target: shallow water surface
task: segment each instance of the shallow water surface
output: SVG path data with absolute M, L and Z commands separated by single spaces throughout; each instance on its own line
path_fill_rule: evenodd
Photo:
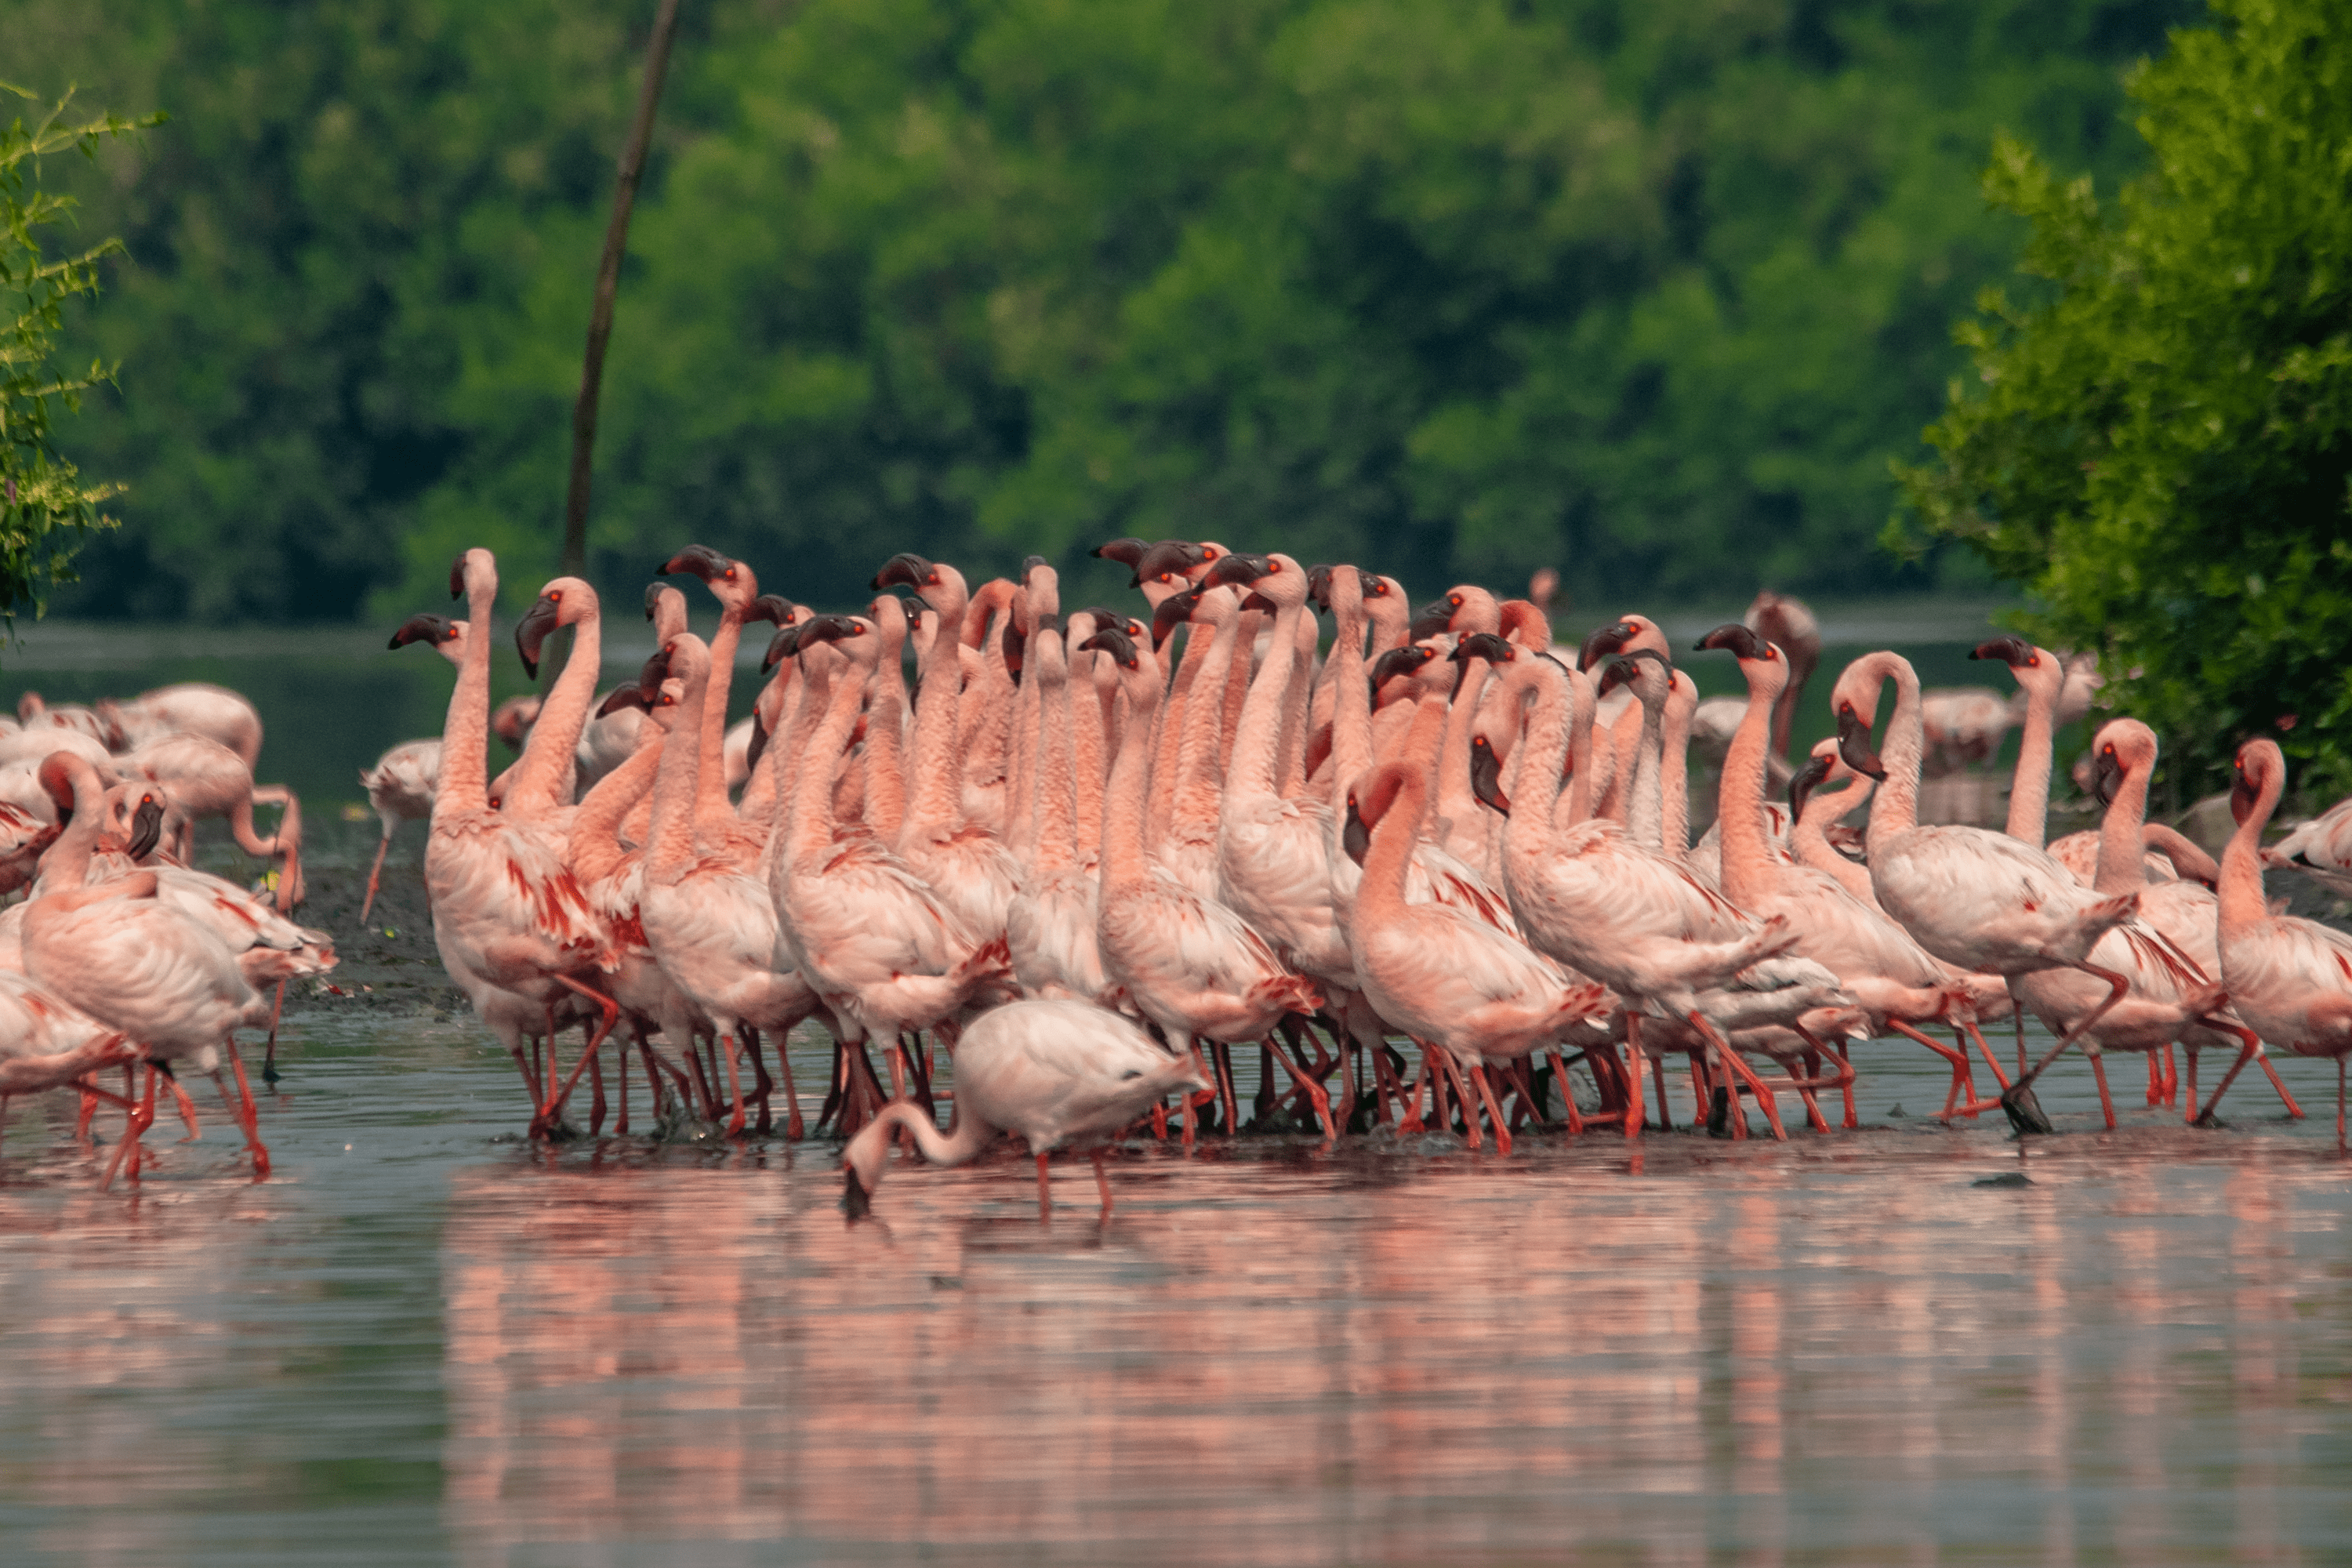
M 2138 1064 L 2116 1064 L 2126 1127 L 2104 1134 L 2079 1061 L 2044 1079 L 2062 1134 L 2021 1145 L 1990 1122 L 1948 1131 L 1915 1114 L 1942 1093 L 1923 1051 L 1865 1047 L 1864 1131 L 1792 1142 L 1528 1134 L 1507 1160 L 1453 1140 L 1246 1138 L 1197 1152 L 1132 1144 L 1112 1164 L 1118 1210 L 1098 1225 L 1087 1164 L 1056 1167 L 1057 1211 L 1040 1225 L 1032 1167 L 1016 1152 L 961 1171 L 895 1166 L 866 1225 L 845 1226 L 833 1145 L 520 1142 L 520 1087 L 469 1018 L 310 1016 L 289 1029 L 285 1079 L 263 1116 L 278 1173 L 253 1184 L 218 1114 L 193 1146 L 159 1123 L 160 1164 L 136 1191 L 96 1192 L 66 1103 L 16 1104 L 0 1150 L 0 1553 L 10 1563 L 576 1562 L 1446 1563 L 2330 1562 L 2352 1548 L 2342 1480 L 2352 1452 L 2352 1276 L 2326 1064 L 2284 1064 L 2313 1117 L 2292 1125 L 2252 1071 L 2231 1094 L 2230 1128 L 2195 1131 L 2140 1104 Z M 823 1046 L 800 1042 L 801 1082 L 822 1080 Z

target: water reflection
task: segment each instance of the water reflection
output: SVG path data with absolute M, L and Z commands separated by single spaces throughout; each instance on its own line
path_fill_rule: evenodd
M 2299 1257 L 2284 1233 L 2341 1214 L 2339 1174 L 2274 1149 L 2185 1164 L 2099 1155 L 2036 1158 L 2032 1188 L 1981 1190 L 1986 1146 L 1809 1161 L 1684 1143 L 1652 1151 L 1644 1177 L 1583 1148 L 1502 1163 L 1446 1155 L 1124 1160 L 1115 1222 L 1035 1223 L 1023 1165 L 904 1174 L 886 1188 L 887 1226 L 844 1229 L 822 1159 L 711 1175 L 638 1167 L 476 1170 L 459 1179 L 446 1232 L 449 1526 L 467 1561 L 507 1562 L 530 1543 L 646 1539 L 930 1545 L 1009 1560 L 1261 1563 L 1493 1561 L 1584 1550 L 1643 1563 L 1933 1560 L 1989 1551 L 2053 1561 L 2298 1561 L 2339 1511 L 2295 1445 L 2342 1434 L 2344 1291 L 2331 1254 Z M 2295 1347 L 2326 1346 L 2334 1386 L 2305 1405 L 2294 1389 Z
M 0 1188 L 0 1560 L 315 1562 L 330 1549 L 397 1561 L 975 1559 L 1008 1563 L 1475 1563 L 2315 1562 L 2341 1558 L 2352 1352 L 2342 1232 L 2348 1190 L 2326 1127 L 2190 1131 L 2159 1117 L 2019 1148 L 1991 1127 L 1951 1133 L 1903 1125 L 1788 1147 L 1656 1138 L 1635 1170 L 1622 1145 L 1528 1138 L 1510 1161 L 1364 1142 L 1327 1158 L 1306 1144 L 1124 1153 L 1115 1222 L 1095 1225 L 1080 1163 L 1056 1224 L 1038 1226 L 1025 1162 L 898 1173 L 882 1191 L 880 1225 L 844 1227 L 828 1151 L 494 1145 L 512 1121 L 510 1071 L 463 1029 L 387 1026 L 343 1058 L 310 1041 L 271 1117 L 282 1180 L 236 1183 L 231 1144 L 173 1150 L 141 1195 L 100 1194 L 32 1110 L 12 1113 Z M 1912 1099 L 1939 1086 L 1904 1067 L 1878 1092 Z M 2091 1124 L 2088 1092 L 2053 1109 Z M 2021 1169 L 2032 1186 L 1974 1184 Z

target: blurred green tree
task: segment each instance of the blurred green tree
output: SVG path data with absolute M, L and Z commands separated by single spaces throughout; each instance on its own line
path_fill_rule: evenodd
M 1974 358 L 1977 385 L 1955 379 L 1945 416 L 1927 432 L 1940 460 L 1902 471 L 1908 496 L 1930 533 L 1969 542 L 2002 576 L 2029 587 L 2042 607 L 2021 624 L 2057 646 L 2097 648 L 2121 705 L 2158 729 L 2180 788 L 2209 788 L 2246 734 L 2272 732 L 2298 763 L 2299 784 L 2333 796 L 2352 782 L 2352 31 L 2327 0 L 2215 0 L 2222 26 L 2175 33 L 2170 51 L 2132 80 L 2151 167 L 2103 206 L 2089 178 L 2064 179 L 2021 140 L 2003 138 L 1984 179 L 1990 200 L 2031 222 L 2020 298 L 1991 288 L 1958 334 Z
M 54 364 L 66 300 L 100 292 L 100 261 L 124 249 L 119 238 L 57 257 L 45 254 L 37 230 L 68 222 L 74 198 L 42 190 L 38 181 L 42 158 L 74 151 L 93 159 L 102 140 L 131 135 L 139 126 L 110 113 L 68 120 L 70 90 L 28 127 L 20 114 L 0 131 L 0 620 L 12 626 L 18 612 L 41 613 L 49 585 L 72 580 L 74 552 L 93 531 L 118 526 L 99 507 L 124 489 L 121 482 L 88 481 L 57 447 L 49 426 L 52 403 L 78 412 L 83 391 L 113 379 L 115 368 L 98 360 L 79 374 Z M 0 93 L 39 103 L 35 92 L 0 81 Z

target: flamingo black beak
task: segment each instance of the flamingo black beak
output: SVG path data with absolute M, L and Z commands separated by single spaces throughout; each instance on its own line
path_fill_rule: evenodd
M 747 768 L 756 770 L 771 739 L 770 732 L 756 707 L 751 715 L 752 729 L 747 750 Z
M 153 851 L 160 840 L 165 806 L 156 791 L 144 792 L 132 816 L 132 830 L 127 852 L 133 861 L 142 860 Z
M 1970 659 L 1997 659 L 2012 667 L 2029 663 L 2034 655 L 2032 646 L 2021 637 L 2010 636 L 1990 640 L 1978 646 L 1968 655 Z
M 1697 651 L 1729 650 L 1740 660 L 1765 660 L 1771 658 L 1771 646 L 1762 636 L 1743 623 L 1734 622 L 1717 626 L 1702 637 L 1696 646 Z
M 772 637 L 762 659 L 761 669 L 763 675 L 771 673 L 783 659 L 796 656 L 805 623 L 783 626 Z
M 453 600 L 463 598 L 465 592 L 465 573 L 467 552 L 461 552 L 452 563 L 449 577 L 450 595 Z
M 1329 588 L 1333 568 L 1326 563 L 1309 566 L 1307 573 L 1308 600 L 1319 612 L 1329 613 Z
M 1135 641 L 1115 626 L 1095 633 L 1079 645 L 1079 651 L 1101 651 L 1109 654 L 1121 668 L 1132 668 L 1138 667 L 1138 649 Z
M 1474 633 L 1463 638 L 1449 657 L 1454 662 L 1465 664 L 1471 659 L 1482 659 L 1491 664 L 1512 662 L 1516 657 L 1516 647 L 1497 634 Z
M 848 1223 L 853 1224 L 868 1216 L 871 1209 L 870 1195 L 860 1181 L 856 1169 L 845 1162 L 844 1165 L 845 1182 L 842 1207 Z
M 596 710 L 594 717 L 601 718 L 629 709 L 646 710 L 650 705 L 639 687 L 634 684 L 624 684 L 611 691 Z
M 1850 704 L 1840 707 L 1837 717 L 1840 756 L 1848 766 L 1857 773 L 1882 782 L 1888 776 L 1882 761 L 1870 746 L 1870 726 Z
M 1441 598 L 1417 610 L 1408 628 L 1408 637 L 1417 639 L 1438 636 L 1449 630 L 1451 620 L 1456 607 L 1445 598 Z
M 412 643 L 422 642 L 436 645 L 447 640 L 454 635 L 454 623 L 450 617 L 431 614 L 420 614 L 410 617 L 393 634 L 388 645 L 389 649 L 396 649 Z
M 645 596 L 644 605 L 645 617 L 649 623 L 656 619 L 660 597 L 668 585 L 663 583 L 656 582 L 648 584 Z
M 662 574 L 690 574 L 708 584 L 726 575 L 732 563 L 724 556 L 711 548 L 698 543 L 688 545 L 656 569 Z
M 1482 804 L 1506 816 L 1510 814 L 1510 802 L 1500 786 L 1501 764 L 1499 757 L 1485 736 L 1475 736 L 1472 741 L 1471 782 L 1474 796 Z
M 2092 771 L 2094 794 L 2103 806 L 2111 805 L 2124 778 L 2124 769 L 2110 748 L 2103 748 L 2095 755 Z
M 1150 545 L 1140 538 L 1122 537 L 1099 545 L 1089 552 L 1095 558 L 1108 560 L 1129 565 L 1132 568 Z
M 515 636 L 516 646 L 528 677 L 534 679 L 538 678 L 540 656 L 545 640 L 559 626 L 560 606 L 551 596 L 542 595 L 517 626 Z
M 1791 778 L 1789 799 L 1792 819 L 1801 819 L 1805 804 L 1811 794 L 1827 779 L 1832 770 L 1831 759 L 1825 755 L 1811 757 L 1806 765 Z
M 919 590 L 936 570 L 930 560 L 910 552 L 901 552 L 889 558 L 874 576 L 869 587 L 877 592 L 891 585 L 903 585 Z
M 1598 628 L 1589 635 L 1580 648 L 1578 668 L 1589 672 L 1600 658 L 1619 652 L 1637 633 L 1631 622 L 1622 621 Z
M 1181 594 L 1173 595 L 1160 604 L 1155 611 L 1150 630 L 1152 646 L 1155 653 L 1164 647 L 1177 626 L 1187 623 L 1193 610 L 1197 608 L 1206 589 L 1204 584 Z
M 769 622 L 782 628 L 793 623 L 795 606 L 780 594 L 763 594 L 757 596 L 747 609 L 744 617 L 746 623 L 756 621 Z
M 1266 555 L 1235 552 L 1217 560 L 1202 577 L 1203 586 L 1251 584 L 1268 574 L 1274 570 L 1270 560 Z
M 1343 847 L 1351 859 L 1360 867 L 1366 858 L 1370 845 L 1370 832 L 1360 813 L 1355 798 L 1350 795 L 1343 832 Z
M 1189 575 L 1192 570 L 1209 558 L 1207 551 L 1200 545 L 1175 540 L 1165 540 L 1151 544 L 1139 552 L 1133 563 L 1134 572 L 1129 586 L 1138 588 L 1146 581 L 1166 574 L 1171 577 Z
M 668 676 L 669 652 L 668 645 L 664 645 L 652 655 L 642 668 L 637 685 L 643 703 L 649 707 L 658 695 L 661 683 Z

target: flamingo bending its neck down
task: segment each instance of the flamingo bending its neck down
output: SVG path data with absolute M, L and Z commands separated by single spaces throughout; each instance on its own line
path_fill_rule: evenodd
M 1089 1144 L 1105 1219 L 1114 1207 L 1101 1148 L 1172 1093 L 1208 1089 L 1208 1081 L 1190 1053 L 1170 1053 L 1127 1017 L 1083 1002 L 1039 997 L 1013 1002 L 984 1013 L 965 1030 L 956 1048 L 956 1127 L 943 1135 L 925 1110 L 902 1099 L 886 1105 L 844 1150 L 845 1207 L 853 1220 L 865 1215 L 878 1186 L 893 1127 L 908 1128 L 927 1161 L 947 1166 L 969 1162 L 1007 1132 L 1023 1136 L 1036 1162 L 1041 1218 L 1051 1213 L 1047 1163 L 1050 1152 L 1072 1143 Z

